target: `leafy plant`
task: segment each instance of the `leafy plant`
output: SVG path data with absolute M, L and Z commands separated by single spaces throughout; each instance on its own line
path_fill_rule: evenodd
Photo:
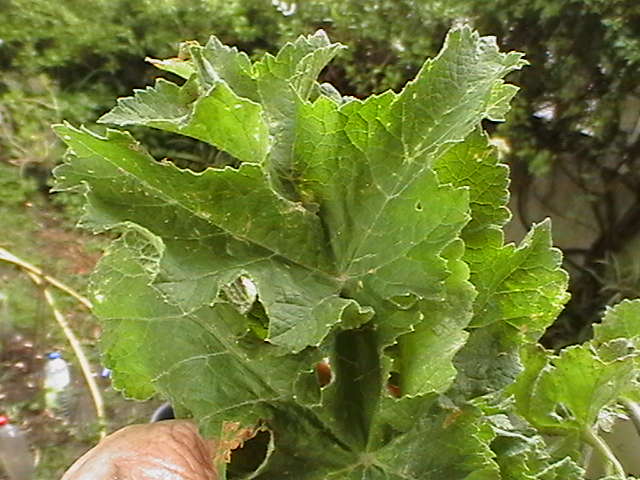
M 561 254 L 551 246 L 549 222 L 536 224 L 519 246 L 504 244 L 503 227 L 508 219 L 508 170 L 497 158 L 480 126 L 483 119 L 502 120 L 517 89 L 502 78 L 525 64 L 520 53 L 499 53 L 495 40 L 462 28 L 451 31 L 439 56 L 427 62 L 399 94 L 390 91 L 361 100 L 343 96 L 329 84 L 317 84 L 317 75 L 341 49 L 320 32 L 285 45 L 276 56 L 267 54 L 257 61 L 213 38 L 204 46 L 186 43 L 181 57 L 153 63 L 185 80 L 180 85 L 163 79 L 123 100 L 99 121 L 123 127 L 145 126 L 194 138 L 225 152 L 227 162 L 198 172 L 176 166 L 170 159 L 155 159 L 127 132 L 109 129 L 104 137 L 66 124 L 55 129 L 71 150 L 66 163 L 55 170 L 59 190 L 82 189 L 88 203 L 81 224 L 95 231 L 119 231 L 94 274 L 91 292 L 96 314 L 104 321 L 104 361 L 113 369 L 115 385 L 131 398 L 145 399 L 158 392 L 170 400 L 180 415 L 196 417 L 206 435 L 222 439 L 217 465 L 229 478 L 328 479 L 583 479 L 583 445 L 591 444 L 610 459 L 620 477 L 623 469 L 596 433 L 598 419 L 621 398 L 634 399 L 637 375 L 637 303 L 628 303 L 609 313 L 592 343 L 566 350 L 557 357 L 535 345 L 567 300 L 567 275 L 560 268 Z M 239 452 L 257 451 L 253 465 L 238 465 Z M 229 451 L 248 437 L 254 437 L 227 462 Z M 543 434 L 559 435 L 561 444 L 550 448 Z
M 67 0 L 63 9 L 48 0 L 0 0 L 4 21 L 0 29 L 0 67 L 5 74 L 0 82 L 0 103 L 7 104 L 4 123 L 12 126 L 0 135 L 1 155 L 21 160 L 32 155 L 27 172 L 46 175 L 52 160 L 59 158 L 60 142 L 53 142 L 47 126 L 64 118 L 79 124 L 105 110 L 111 99 L 147 82 L 153 73 L 143 56 L 166 57 L 185 36 L 202 41 L 213 31 L 223 42 L 238 46 L 253 58 L 299 36 L 322 28 L 350 48 L 321 74 L 344 94 L 364 96 L 390 88 L 398 91 L 418 70 L 425 56 L 436 54 L 440 39 L 451 25 L 469 21 L 476 29 L 497 35 L 502 49 L 526 51 L 533 67 L 511 80 L 523 87 L 507 123 L 499 127 L 506 162 L 513 167 L 511 191 L 518 194 L 511 200 L 518 213 L 506 236 L 518 239 L 531 223 L 547 216 L 553 217 L 555 242 L 565 251 L 564 267 L 571 271 L 571 300 L 543 340 L 544 345 L 557 347 L 589 338 L 591 324 L 612 298 L 640 295 L 631 273 L 610 283 L 610 278 L 624 272 L 611 266 L 609 260 L 634 247 L 640 226 L 637 170 L 640 97 L 636 84 L 639 72 L 640 4 L 635 0 L 570 0 L 559 2 L 520 0 L 451 1 L 425 0 L 315 0 L 295 1 L 233 0 L 138 2 L 91 0 Z M 174 137 L 133 130 L 153 155 L 171 156 L 179 165 L 192 167 L 192 147 L 173 148 Z M 30 85 L 33 78 L 42 78 L 46 96 Z

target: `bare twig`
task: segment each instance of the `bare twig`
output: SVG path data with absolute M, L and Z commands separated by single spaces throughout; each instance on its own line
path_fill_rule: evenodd
M 92 309 L 92 304 L 87 298 L 81 295 L 73 289 L 53 277 L 45 274 L 41 269 L 17 257 L 5 249 L 0 247 L 0 261 L 5 261 L 13 264 L 21 268 L 26 272 L 31 272 L 46 282 L 73 297 L 90 310 Z

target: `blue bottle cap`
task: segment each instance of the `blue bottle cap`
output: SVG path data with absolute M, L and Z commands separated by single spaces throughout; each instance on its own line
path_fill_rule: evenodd
M 60 352 L 54 351 L 55 352 L 50 352 L 47 356 L 48 359 L 57 359 L 62 357 L 62 355 Z

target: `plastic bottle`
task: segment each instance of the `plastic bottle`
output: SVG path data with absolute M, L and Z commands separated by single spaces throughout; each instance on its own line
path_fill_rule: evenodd
M 8 476 L 9 480 L 32 480 L 34 475 L 34 459 L 29 447 L 25 433 L 15 425 L 9 424 L 9 419 L 5 416 L 0 416 L 0 462 Z
M 71 387 L 71 375 L 69 365 L 62 357 L 61 352 L 52 352 L 47 355 L 47 361 L 44 367 L 44 378 L 45 402 L 47 409 L 53 413 L 59 414 L 63 414 L 63 416 L 68 417 L 70 413 Z

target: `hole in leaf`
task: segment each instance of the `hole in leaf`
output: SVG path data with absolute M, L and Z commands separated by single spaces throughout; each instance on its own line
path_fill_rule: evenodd
M 562 403 L 559 403 L 555 406 L 553 415 L 557 418 L 561 420 L 567 420 L 575 418 L 571 409 Z
M 251 331 L 262 340 L 266 339 L 268 334 L 269 320 L 266 312 L 261 302 L 259 301 L 255 301 L 251 309 L 247 314 L 248 325 Z
M 256 285 L 247 276 L 239 276 L 236 280 L 227 285 L 224 285 L 221 290 L 221 297 L 223 298 L 236 308 L 240 313 L 245 314 L 251 310 L 256 302 L 258 294 Z
M 326 359 L 315 364 L 315 371 L 318 382 L 320 387 L 324 387 L 330 384 L 333 378 L 333 374 L 328 359 Z
M 241 447 L 231 451 L 231 460 L 227 467 L 227 475 L 230 480 L 244 478 L 255 472 L 264 464 L 268 457 L 270 452 L 271 434 L 268 430 L 260 430 L 251 438 L 245 441 Z
M 390 376 L 387 383 L 387 390 L 392 397 L 397 398 L 401 397 L 400 382 L 400 374 L 397 372 L 391 372 Z
M 400 295 L 390 298 L 390 301 L 397 307 L 402 310 L 407 310 L 411 308 L 415 305 L 418 300 L 417 295 L 409 293 L 405 295 Z
M 415 205 L 415 210 L 418 211 L 422 211 L 423 209 L 421 202 L 417 202 Z

